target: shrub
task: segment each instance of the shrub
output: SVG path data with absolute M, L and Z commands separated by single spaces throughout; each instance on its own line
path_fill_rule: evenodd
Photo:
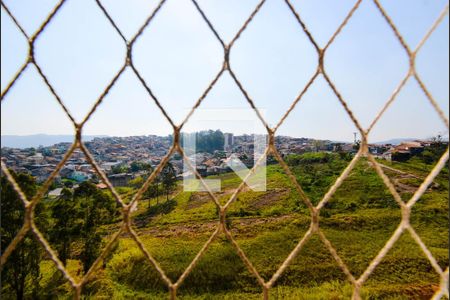
M 148 211 L 148 215 L 150 216 L 154 216 L 164 214 L 168 214 L 174 210 L 177 204 L 177 202 L 173 199 L 172 199 L 163 203 L 157 204 L 153 206 L 149 207 Z

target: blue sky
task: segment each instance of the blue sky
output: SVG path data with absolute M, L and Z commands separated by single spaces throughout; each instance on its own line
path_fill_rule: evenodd
M 135 45 L 133 53 L 135 65 L 175 122 L 179 123 L 222 67 L 223 49 L 189 0 L 168 0 L 159 13 Z M 126 51 L 124 43 L 93 0 L 68 0 L 37 42 L 35 52 L 37 61 L 75 118 L 80 121 L 123 64 Z M 231 51 L 231 66 L 258 107 L 265 110 L 267 121 L 274 127 L 314 73 L 317 65 L 317 54 L 283 0 L 268 0 Z M 369 125 L 408 70 L 408 59 L 404 50 L 372 1 L 365 0 L 326 54 L 325 63 L 327 73 L 364 127 Z M 171 133 L 170 127 L 131 70 L 126 70 L 84 129 L 84 134 L 125 136 L 154 134 L 163 135 Z M 72 125 L 31 65 L 1 103 L 2 134 L 69 134 L 73 132 Z M 282 135 L 352 141 L 355 128 L 337 99 L 323 79 L 319 77 L 278 132 Z M 439 133 L 447 135 L 446 129 L 414 80 L 410 80 L 395 102 L 374 128 L 370 138 L 372 142 L 401 137 L 429 137 Z M 447 17 L 418 54 L 416 69 L 445 113 L 449 111 L 449 26 Z M 439 0 L 386 0 L 382 3 L 409 45 L 414 48 L 434 22 L 448 2 Z M 320 46 L 324 46 L 356 1 L 344 0 L 291 0 Z M 251 0 L 198 0 L 200 5 L 225 41 L 229 42 L 259 1 Z M 2 9 L 1 14 L 1 86 L 3 90 L 27 56 L 27 42 Z M 153 0 L 136 0 L 130 1 L 102 0 L 104 5 L 127 38 L 131 38 L 158 3 Z M 57 1 L 10 0 L 4 2 L 31 36 Z M 225 73 L 200 107 L 210 109 L 249 108 L 247 102 L 229 75 Z M 217 123 L 217 128 L 238 133 L 249 133 L 245 125 Z M 203 129 L 194 114 L 190 124 L 193 129 Z

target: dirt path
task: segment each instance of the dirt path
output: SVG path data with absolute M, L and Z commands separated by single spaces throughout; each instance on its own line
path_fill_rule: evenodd
M 157 238 L 186 237 L 194 237 L 203 236 L 208 237 L 216 230 L 219 223 L 218 220 L 204 220 L 206 221 L 186 222 L 173 224 L 169 225 L 150 227 L 137 230 L 139 236 L 148 235 Z M 230 231 L 236 236 L 248 236 L 257 232 L 256 227 L 261 228 L 262 225 L 271 223 L 276 224 L 283 224 L 288 221 L 293 219 L 296 215 L 289 214 L 275 217 L 256 217 L 248 218 L 230 219 Z M 125 233 L 124 232 L 123 237 L 128 237 L 129 234 Z
M 200 192 L 196 193 L 193 193 L 190 200 L 186 207 L 186 210 L 190 210 L 195 209 L 203 205 L 212 201 L 213 201 L 209 193 L 205 192 Z M 225 196 L 231 196 L 236 190 L 236 188 L 229 188 L 219 192 L 213 193 L 219 200 Z M 250 189 L 246 184 L 241 191 L 240 190 L 240 194 L 245 192 L 250 191 Z
M 417 179 L 421 182 L 425 181 L 425 177 L 422 177 L 415 174 L 405 172 L 389 166 L 385 165 L 381 163 L 378 163 L 381 168 L 397 174 L 398 176 L 391 178 L 392 182 L 400 193 L 414 193 L 417 191 L 418 187 L 413 185 L 403 183 L 402 180 L 409 179 Z M 433 182 L 431 186 L 432 187 L 439 187 L 439 183 Z M 369 161 L 369 165 L 371 164 Z
M 409 173 L 393 168 L 380 163 L 378 163 L 381 168 L 386 169 L 395 173 L 399 174 L 403 176 L 407 176 L 409 178 L 414 178 L 422 180 L 425 180 L 425 178 L 417 176 L 417 175 Z

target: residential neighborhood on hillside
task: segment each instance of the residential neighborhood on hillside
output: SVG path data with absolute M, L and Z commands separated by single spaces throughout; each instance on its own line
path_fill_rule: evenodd
M 147 171 L 140 167 L 137 163 L 150 165 L 154 169 L 167 154 L 172 144 L 172 136 L 163 137 L 153 135 L 151 136 L 115 137 L 96 138 L 84 143 L 100 167 L 114 186 L 125 186 L 131 180 Z M 254 164 L 254 135 L 244 135 L 236 136 L 230 133 L 223 134 L 219 131 L 222 135 L 224 140 L 217 150 L 199 151 L 188 156 L 190 161 L 194 163 L 199 173 L 203 176 L 222 174 L 232 171 L 226 161 L 233 152 L 247 167 L 251 168 Z M 28 173 L 35 177 L 39 183 L 46 180 L 71 146 L 71 143 L 64 142 L 45 147 L 19 149 L 5 147 L 1 149 L 1 158 L 7 167 L 17 172 Z M 296 138 L 285 136 L 278 136 L 275 141 L 277 149 L 282 156 L 312 152 L 337 152 L 355 154 L 358 148 L 358 143 L 344 143 L 306 138 Z M 60 185 L 65 184 L 76 184 L 89 180 L 99 182 L 98 177 L 94 169 L 80 149 L 76 149 L 60 171 L 55 182 Z M 433 141 L 421 141 L 417 140 L 396 145 L 388 144 L 369 144 L 369 150 L 376 158 L 398 161 L 408 160 L 411 156 L 421 153 L 427 147 L 431 145 Z M 176 154 L 170 160 L 179 180 L 186 176 L 192 176 L 192 172 L 184 172 L 182 155 Z M 269 164 L 274 162 L 273 158 L 269 157 L 268 162 Z

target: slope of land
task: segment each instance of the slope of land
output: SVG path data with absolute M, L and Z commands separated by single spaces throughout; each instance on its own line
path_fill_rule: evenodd
M 18 148 L 26 148 L 37 147 L 41 146 L 45 147 L 60 143 L 73 143 L 74 139 L 75 139 L 74 135 L 55 135 L 38 134 L 34 135 L 1 135 L 1 147 Z M 91 136 L 87 135 L 82 137 L 84 141 L 89 141 L 95 138 L 106 137 L 101 135 L 97 136 Z
M 267 169 L 268 192 L 254 192 L 248 188 L 244 189 L 229 209 L 227 225 L 239 245 L 264 279 L 269 280 L 307 231 L 310 223 L 309 212 L 292 183 L 279 165 L 269 165 Z M 321 213 L 320 227 L 355 277 L 359 277 L 391 236 L 401 221 L 401 213 L 398 205 L 368 162 L 361 159 Z M 167 201 L 165 196 L 158 199 L 142 199 L 133 216 L 134 227 L 147 250 L 153 255 L 171 280 L 177 280 L 216 229 L 218 222 L 217 209 L 207 193 L 184 193 L 180 187 Z M 222 233 L 214 241 L 180 288 L 179 295 L 181 299 L 261 299 L 261 290 L 253 275 L 249 272 L 231 244 Z M 377 267 L 365 285 L 363 295 L 364 299 L 429 299 L 439 286 L 439 278 L 421 250 L 406 232 Z M 167 297 L 167 290 L 159 275 L 141 252 L 129 235 L 124 234 L 119 240 L 113 252 L 105 261 L 95 280 L 86 287 L 85 294 L 88 298 L 139 299 L 159 299 Z M 344 274 L 318 236 L 314 234 L 277 282 L 271 293 L 274 299 L 350 299 L 352 290 Z M 448 168 L 445 168 L 413 209 L 411 223 L 443 269 L 448 263 Z M 296 160 L 288 160 L 290 168 L 312 203 L 317 204 L 350 161 L 336 154 L 305 154 Z M 416 162 L 396 163 L 384 162 L 385 171 L 397 188 L 404 201 L 408 201 L 433 166 Z M 41 280 L 42 288 L 53 291 L 55 296 L 64 297 L 70 288 L 61 277 L 55 284 L 56 268 L 47 260 L 42 263 L 45 275 Z M 216 194 L 221 203 L 225 203 L 242 181 L 233 174 L 226 174 L 215 178 L 222 178 L 223 191 Z M 117 228 L 118 224 L 103 226 L 106 241 Z M 68 266 L 74 274 L 79 271 L 79 262 L 70 259 Z M 132 187 L 119 190 L 128 199 L 136 192 Z

